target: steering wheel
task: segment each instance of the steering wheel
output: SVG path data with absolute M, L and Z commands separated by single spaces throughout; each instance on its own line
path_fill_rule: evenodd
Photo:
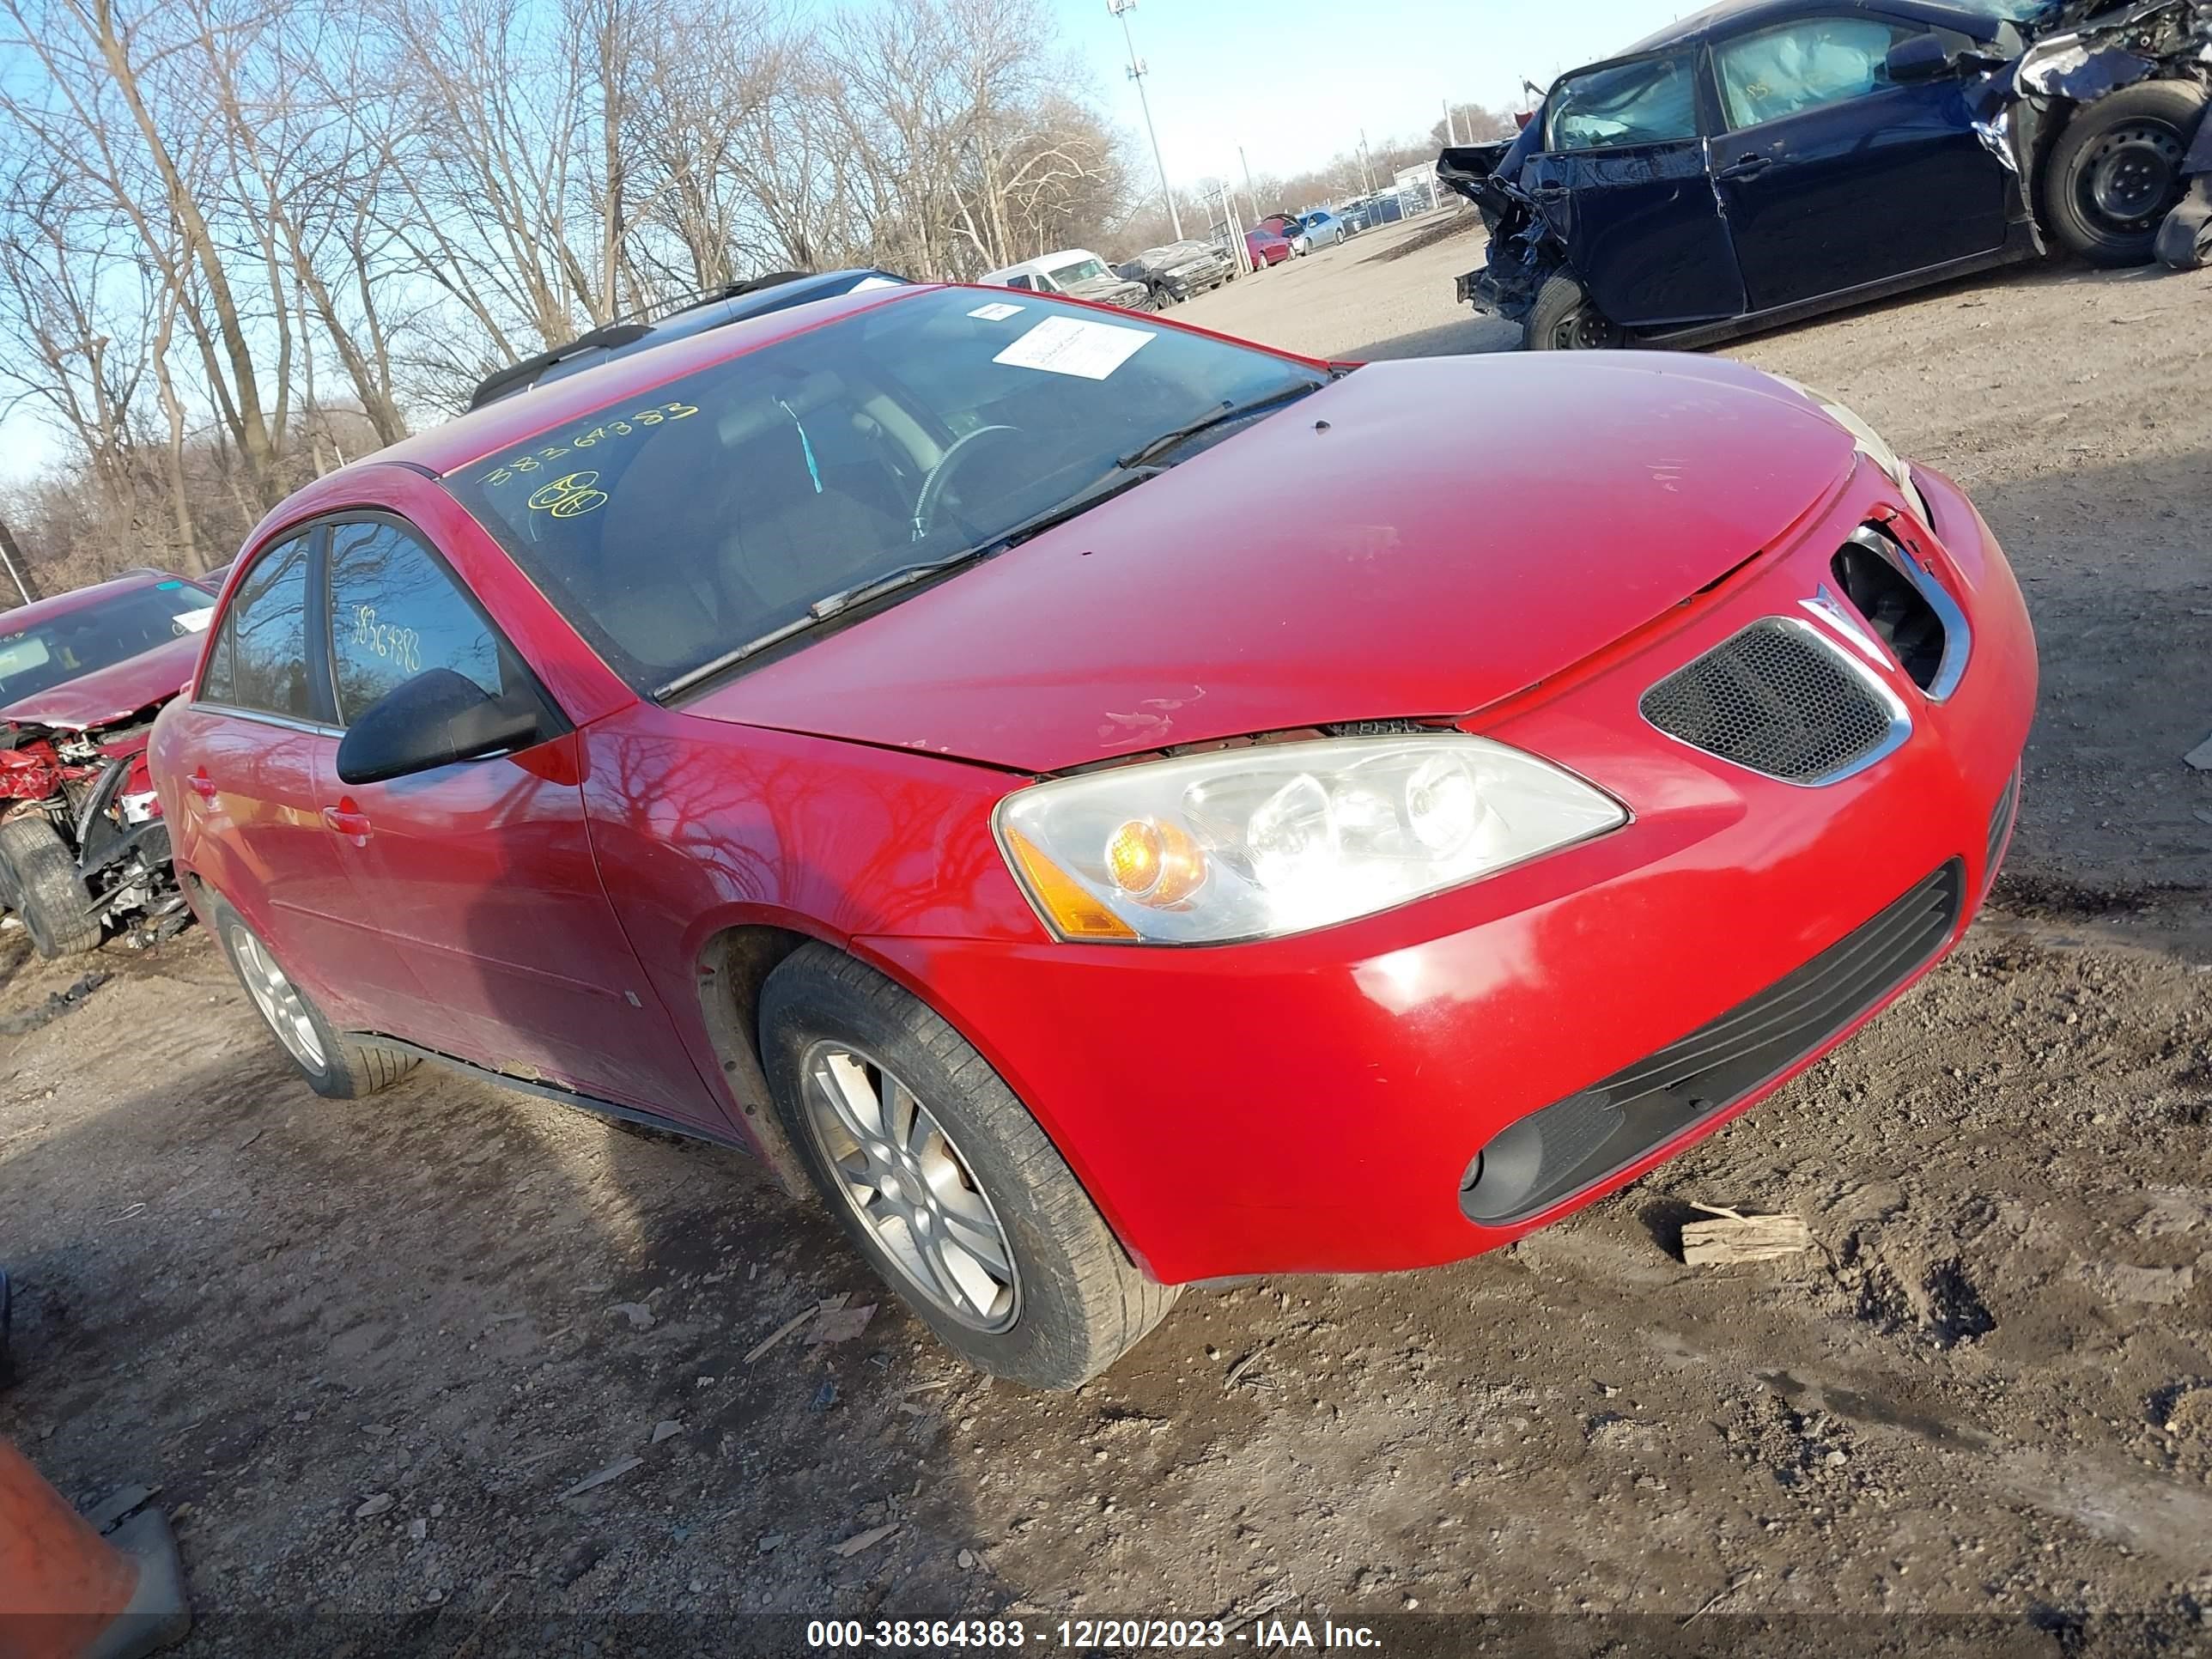
M 964 464 L 962 458 L 973 454 L 979 441 L 1000 434 L 1015 434 L 1018 429 L 1005 423 L 981 426 L 958 437 L 944 452 L 921 483 L 912 517 L 913 540 L 920 541 L 937 527 L 935 522 L 943 497 L 955 472 Z

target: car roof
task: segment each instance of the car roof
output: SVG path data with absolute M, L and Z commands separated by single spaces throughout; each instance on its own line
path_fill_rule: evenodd
M 1718 34 L 1733 34 L 1802 17 L 1832 16 L 1869 9 L 1860 0 L 1718 0 L 1714 3 L 1681 17 L 1616 53 L 1613 58 L 1631 58 L 1677 46 L 1697 44 Z M 1990 12 L 1971 4 L 1950 5 L 1937 0 L 1884 0 L 1879 9 L 1886 14 L 1919 16 L 1984 39 L 1996 29 L 1999 20 Z
M 182 583 L 188 579 L 160 570 L 147 568 L 128 572 L 117 577 L 34 601 L 0 613 L 0 635 L 20 633 L 45 622 L 129 592 L 167 583 Z
M 664 308 L 653 315 L 611 323 L 590 331 L 574 340 L 520 361 L 485 378 L 474 390 L 468 407 L 474 409 L 534 386 L 582 371 L 614 358 L 738 320 L 834 295 L 903 283 L 905 279 L 872 266 L 824 272 L 785 271 L 733 283 Z
M 1066 249 L 1044 254 L 985 273 L 979 280 L 985 283 L 993 283 L 1008 276 L 1054 270 L 1071 264 L 1102 257 L 1087 249 Z
M 325 475 L 319 483 L 358 476 L 365 468 L 396 465 L 440 477 L 556 425 L 692 373 L 854 313 L 944 288 L 944 284 L 902 283 L 896 287 L 862 290 L 782 308 L 678 338 L 481 405 Z

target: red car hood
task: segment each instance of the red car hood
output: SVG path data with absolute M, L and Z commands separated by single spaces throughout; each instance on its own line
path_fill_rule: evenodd
M 50 687 L 0 709 L 0 721 L 66 729 L 86 729 L 115 722 L 174 696 L 193 672 L 203 639 L 196 633 L 178 638 L 107 667 Z
M 939 752 L 1039 772 L 1173 744 L 1362 719 L 1462 714 L 1555 674 L 1656 617 L 1765 548 L 1827 495 L 1850 468 L 1855 446 L 1842 429 L 1777 382 L 1725 360 L 1644 354 L 1539 355 L 1394 361 L 1370 365 L 1060 527 L 684 704 L 695 715 Z

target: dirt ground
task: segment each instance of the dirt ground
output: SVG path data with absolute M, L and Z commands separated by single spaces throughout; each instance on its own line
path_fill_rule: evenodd
M 176 1517 L 200 1622 L 186 1652 L 732 1652 L 801 1639 L 741 1614 L 1156 1616 L 1393 1619 L 1385 1650 L 2212 1653 L 2212 779 L 2180 759 L 2212 731 L 2212 277 L 2049 267 L 1974 282 L 1729 348 L 1845 398 L 1899 447 L 1963 481 L 2012 552 L 2039 628 L 2045 674 L 2020 834 L 1996 900 L 1954 957 L 1836 1057 L 1630 1191 L 1507 1251 L 1442 1272 L 1194 1292 L 1124 1364 L 1076 1396 L 1035 1396 L 963 1372 L 883 1294 L 820 1211 L 790 1201 L 738 1156 L 618 1129 L 532 1098 L 428 1073 L 352 1107 L 320 1102 L 295 1080 L 204 934 L 99 963 L 113 975 L 72 1012 L 0 1045 L 0 1261 L 16 1276 L 19 1382 L 0 1398 L 0 1426 L 81 1503 L 143 1482 Z M 1176 314 L 1291 346 L 1349 356 L 1480 349 L 1498 339 L 1449 298 L 1480 237 L 1417 222 L 1235 285 Z M 1676 1253 L 1692 1201 L 1799 1212 L 1817 1248 L 1762 1266 L 1691 1270 Z M 744 1354 L 795 1315 L 837 1293 L 878 1309 L 856 1340 Z M 78 975 L 27 962 L 11 933 L 0 1012 L 33 1011 Z

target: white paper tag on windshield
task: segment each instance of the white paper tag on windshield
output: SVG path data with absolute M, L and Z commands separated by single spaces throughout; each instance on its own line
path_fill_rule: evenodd
M 1020 305 L 994 301 L 979 307 L 966 313 L 971 317 L 988 320 L 1001 320 L 1018 314 L 1024 307 Z
M 1109 377 L 1121 365 L 1156 336 L 1153 331 L 1103 324 L 1071 317 L 1054 316 L 1040 322 L 994 357 L 998 363 L 1101 380 Z
M 173 619 L 177 629 L 185 632 L 197 633 L 206 630 L 213 614 L 214 607 L 210 605 L 181 612 Z

